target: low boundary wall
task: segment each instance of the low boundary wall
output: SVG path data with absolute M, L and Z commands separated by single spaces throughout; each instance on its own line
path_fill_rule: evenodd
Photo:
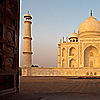
M 23 68 L 22 69 L 22 76 L 100 76 L 100 68 L 60 68 L 54 67 L 56 68 L 52 67 L 48 67 L 50 68 L 46 67 L 43 68 L 39 67 L 34 68 L 36 67 L 25 67 Z

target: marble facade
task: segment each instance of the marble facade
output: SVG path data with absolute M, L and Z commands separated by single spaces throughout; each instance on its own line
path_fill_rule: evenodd
M 28 67 L 23 67 L 23 76 L 100 76 L 100 21 L 99 21 L 95 18 L 92 16 L 92 12 L 91 10 L 90 17 L 83 21 L 79 27 L 78 32 L 77 34 L 75 31 L 71 34 L 71 35 L 68 42 L 68 37 L 66 37 L 66 42 L 64 38 L 63 36 L 63 42 L 60 38 L 60 42 L 58 44 L 58 67 L 44 68 L 36 68 Z

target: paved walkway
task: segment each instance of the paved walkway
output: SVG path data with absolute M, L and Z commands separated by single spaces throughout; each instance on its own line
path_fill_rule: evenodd
M 0 96 L 0 100 L 100 100 L 100 79 L 66 79 L 66 77 L 20 77 L 20 92 L 18 93 L 8 95 L 1 97 Z

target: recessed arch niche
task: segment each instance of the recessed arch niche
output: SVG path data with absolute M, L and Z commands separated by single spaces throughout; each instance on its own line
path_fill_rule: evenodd
M 98 67 L 99 65 L 99 52 L 97 48 L 91 45 L 92 46 L 87 47 L 84 51 L 84 67 Z
M 71 59 L 69 62 L 69 67 L 75 67 L 75 59 Z
M 75 56 L 76 50 L 74 47 L 71 47 L 69 51 L 69 56 Z

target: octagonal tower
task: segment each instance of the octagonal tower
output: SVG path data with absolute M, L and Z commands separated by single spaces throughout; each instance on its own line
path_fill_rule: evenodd
M 32 57 L 31 44 L 32 37 L 31 36 L 31 24 L 32 24 L 31 20 L 32 18 L 30 14 L 29 15 L 29 11 L 24 17 L 25 19 L 24 24 L 25 22 L 25 34 L 23 38 L 24 40 L 24 49 L 23 53 L 24 55 L 23 67 L 31 67 L 32 63 Z

